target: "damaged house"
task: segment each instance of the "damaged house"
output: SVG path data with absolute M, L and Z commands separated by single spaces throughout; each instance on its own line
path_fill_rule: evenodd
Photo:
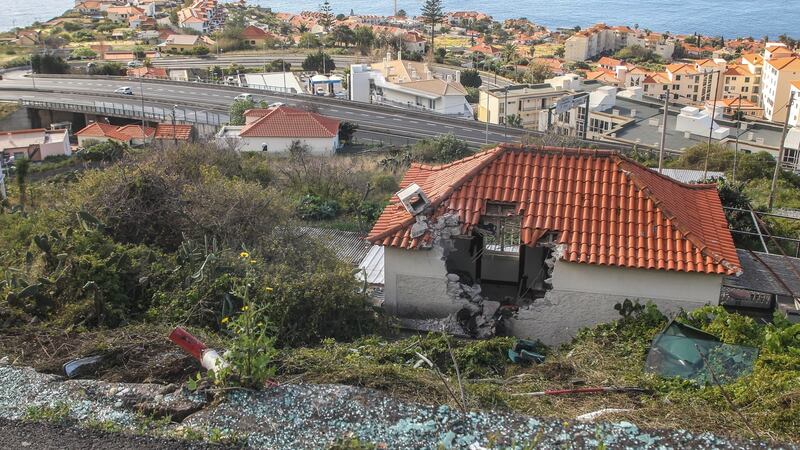
M 426 320 L 440 318 L 476 337 L 499 333 L 538 339 L 549 345 L 567 341 L 582 327 L 619 318 L 614 305 L 627 299 L 654 302 L 662 311 L 670 312 L 718 303 L 723 277 L 740 273 L 740 265 L 715 186 L 682 184 L 611 151 L 551 148 L 530 148 L 505 144 L 455 162 L 438 166 L 413 164 L 401 183 L 402 190 L 390 201 L 368 236 L 369 241 L 384 248 L 385 310 L 402 318 Z

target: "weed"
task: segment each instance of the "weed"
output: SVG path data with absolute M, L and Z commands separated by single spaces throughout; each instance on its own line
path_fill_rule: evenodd
M 40 422 L 64 422 L 69 416 L 70 408 L 66 403 L 60 402 L 50 406 L 30 406 L 28 407 L 24 416 L 24 420 Z

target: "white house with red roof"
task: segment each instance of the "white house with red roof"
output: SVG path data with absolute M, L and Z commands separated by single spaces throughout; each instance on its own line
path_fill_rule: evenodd
M 339 133 L 340 121 L 312 112 L 281 105 L 264 109 L 250 109 L 245 112 L 245 125 L 239 126 L 225 126 L 217 133 L 216 138 L 219 145 L 224 146 L 231 146 L 242 151 L 261 151 L 277 153 L 287 151 L 291 146 L 293 142 L 298 141 L 308 146 L 311 153 L 319 155 L 331 155 L 340 148 Z
M 502 145 L 452 163 L 436 166 L 413 164 L 406 174 L 397 193 L 376 222 L 367 240 L 384 248 L 384 308 L 390 313 L 410 319 L 450 318 L 469 332 L 498 320 L 510 334 L 554 344 L 569 340 L 580 328 L 620 317 L 614 306 L 626 299 L 653 302 L 665 313 L 694 309 L 707 304 L 718 304 L 724 276 L 741 274 L 740 264 L 715 185 L 690 185 L 676 181 L 611 151 L 556 148 L 531 148 L 515 145 Z M 506 310 L 514 319 L 497 319 Z

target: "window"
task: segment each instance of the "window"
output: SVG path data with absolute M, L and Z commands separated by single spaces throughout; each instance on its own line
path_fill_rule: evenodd
M 745 83 L 749 83 L 750 82 L 750 78 L 749 77 L 745 77 L 744 81 Z
M 676 81 L 680 81 L 681 79 L 681 75 L 676 75 Z
M 487 202 L 486 208 L 486 212 L 482 217 L 479 228 L 484 230 L 484 249 L 489 252 L 519 254 L 520 246 L 520 234 L 521 216 L 517 214 L 516 205 L 503 203 Z

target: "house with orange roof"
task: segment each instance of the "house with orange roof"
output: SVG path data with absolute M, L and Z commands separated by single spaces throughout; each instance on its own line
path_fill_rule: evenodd
M 78 140 L 78 145 L 82 147 L 88 146 L 94 143 L 112 141 L 127 144 L 131 144 L 131 136 L 120 132 L 118 126 L 99 122 L 92 122 L 85 127 L 74 133 Z
M 671 36 L 635 30 L 625 26 L 611 27 L 601 23 L 575 33 L 565 40 L 565 60 L 570 61 L 585 61 L 606 53 L 612 53 L 623 48 L 636 45 L 647 49 L 667 60 L 671 60 L 675 47 L 675 38 Z
M 466 54 L 474 54 L 478 53 L 483 55 L 487 58 L 496 58 L 500 56 L 503 50 L 500 48 L 484 42 L 480 42 L 466 50 Z
M 755 103 L 750 101 L 747 97 L 743 96 L 744 97 L 728 97 L 717 101 L 717 107 L 722 109 L 723 114 L 735 118 L 740 113 L 742 117 L 757 118 L 761 118 L 763 114 L 763 109 Z M 706 110 L 712 110 L 713 101 L 708 101 L 706 104 Z
M 249 25 L 241 31 L 240 37 L 252 47 L 257 48 L 263 48 L 267 45 L 271 45 L 277 43 L 280 39 L 274 34 L 253 25 Z
M 412 164 L 401 183 L 401 190 L 393 196 L 366 239 L 384 250 L 384 310 L 405 319 L 452 318 L 456 324 L 463 318 L 465 334 L 483 335 L 482 324 L 502 326 L 509 334 L 551 345 L 567 342 L 580 328 L 613 320 L 619 315 L 613 306 L 627 299 L 653 303 L 668 314 L 719 303 L 723 277 L 741 274 L 741 266 L 715 184 L 683 184 L 612 151 L 565 148 L 537 148 L 505 144 L 448 164 L 440 165 Z
M 726 68 L 726 60 L 718 59 L 704 59 L 699 61 L 675 63 L 667 65 L 664 72 L 649 73 L 644 78 L 642 83 L 644 95 L 659 98 L 669 90 L 672 102 L 688 105 L 701 105 L 715 97 L 722 98 L 723 88 L 721 74 Z
M 297 141 L 308 146 L 310 153 L 318 155 L 332 155 L 340 148 L 339 133 L 339 120 L 308 111 L 281 105 L 264 109 L 252 109 L 244 112 L 245 126 L 224 126 L 216 135 L 217 142 L 220 146 L 233 147 L 242 151 L 259 151 L 276 153 L 285 152 Z
M 128 22 L 129 18 L 135 16 L 145 15 L 145 11 L 139 8 L 132 6 L 110 6 L 106 11 L 108 19 L 117 22 Z
M 407 52 L 424 54 L 426 46 L 427 40 L 420 32 L 414 30 L 403 33 L 402 37 L 404 48 Z
M 193 125 L 189 124 L 169 124 L 159 123 L 156 128 L 153 138 L 157 141 L 192 142 L 195 138 L 196 133 Z

